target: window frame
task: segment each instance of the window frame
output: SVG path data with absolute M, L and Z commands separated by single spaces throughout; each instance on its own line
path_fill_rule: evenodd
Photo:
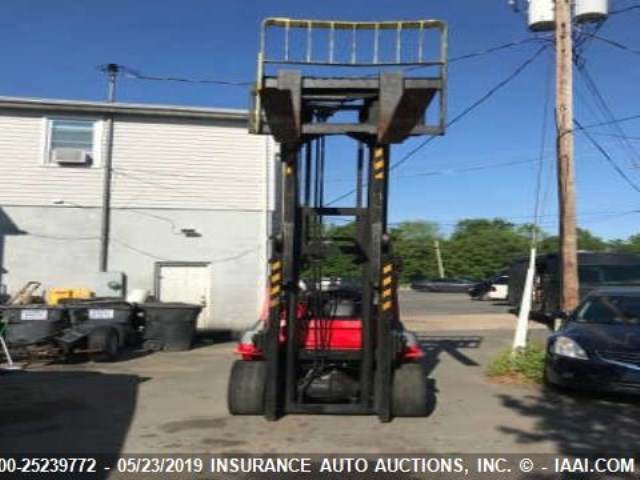
M 96 116 L 70 115 L 47 115 L 43 117 L 43 130 L 44 130 L 42 150 L 42 165 L 46 167 L 55 168 L 77 168 L 86 169 L 101 168 L 103 163 L 102 159 L 103 141 L 103 132 L 104 118 Z M 90 122 L 93 124 L 92 139 L 92 147 L 91 151 L 92 161 L 90 164 L 59 164 L 51 159 L 52 150 L 51 145 L 54 121 L 75 121 Z

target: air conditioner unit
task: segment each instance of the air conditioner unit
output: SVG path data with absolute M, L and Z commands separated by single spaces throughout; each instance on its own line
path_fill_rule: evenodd
M 52 162 L 60 164 L 70 164 L 85 165 L 90 163 L 92 159 L 91 153 L 84 150 L 67 148 L 57 148 L 52 151 Z

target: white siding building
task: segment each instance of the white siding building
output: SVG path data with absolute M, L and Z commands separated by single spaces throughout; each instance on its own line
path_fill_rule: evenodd
M 129 291 L 137 288 L 148 289 L 162 300 L 179 300 L 206 304 L 198 326 L 203 329 L 241 329 L 255 321 L 264 290 L 268 234 L 272 207 L 272 175 L 274 148 L 271 138 L 247 133 L 247 112 L 198 108 L 10 98 L 0 97 L 0 281 L 11 294 L 29 280 L 41 281 L 45 288 L 93 287 L 99 267 L 101 214 L 106 139 L 105 118 L 114 117 L 111 229 L 109 247 L 108 270 L 126 272 Z

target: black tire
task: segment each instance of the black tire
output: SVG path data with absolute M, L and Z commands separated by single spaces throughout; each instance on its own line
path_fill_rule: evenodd
M 433 392 L 430 393 L 425 371 L 422 365 L 418 363 L 408 363 L 401 366 L 395 370 L 392 389 L 392 414 L 396 417 L 422 417 L 429 415 L 429 399 Z
M 259 361 L 252 361 L 236 360 L 233 365 L 229 380 L 227 396 L 228 408 L 229 412 L 233 415 L 260 415 L 264 413 L 264 404 L 266 373 L 266 366 L 265 362 Z
M 92 361 L 99 362 L 110 362 L 115 360 L 118 356 L 120 352 L 120 341 L 118 333 L 115 329 L 106 327 L 108 328 L 97 328 L 90 333 L 88 339 L 88 348 L 90 351 L 90 357 Z

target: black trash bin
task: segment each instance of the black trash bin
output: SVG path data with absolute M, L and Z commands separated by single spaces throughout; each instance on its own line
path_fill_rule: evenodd
M 92 300 L 66 303 L 66 307 L 69 312 L 71 327 L 86 330 L 92 330 L 100 328 L 112 328 L 116 330 L 118 334 L 118 342 L 121 349 L 126 345 L 132 345 L 136 343 L 137 339 L 137 328 L 133 305 L 125 301 L 124 300 Z
M 202 309 L 201 305 L 182 303 L 146 303 L 138 305 L 143 315 L 144 321 L 143 348 L 147 350 L 182 351 L 191 349 L 195 332 L 197 319 Z
M 40 304 L 30 305 L 9 305 L 0 307 L 0 315 L 2 315 L 2 323 L 6 323 L 4 337 L 9 347 L 24 347 L 52 343 L 55 336 L 69 326 L 69 319 L 66 311 L 63 307 Z

